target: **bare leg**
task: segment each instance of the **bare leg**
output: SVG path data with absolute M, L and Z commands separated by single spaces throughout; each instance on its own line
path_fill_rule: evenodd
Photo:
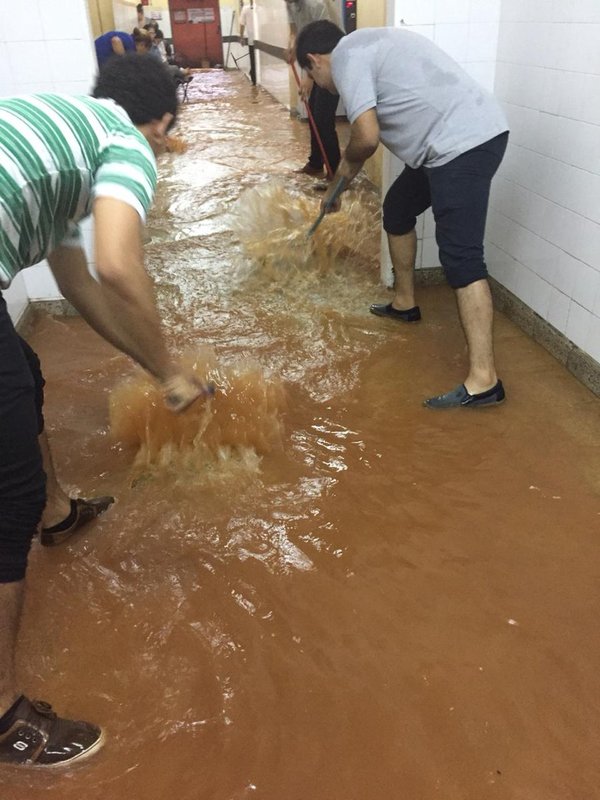
M 23 602 L 25 581 L 0 584 L 0 716 L 7 711 L 17 698 L 15 675 L 15 650 Z
M 39 437 L 39 442 L 42 454 L 43 466 L 47 479 L 46 487 L 47 495 L 47 500 L 42 519 L 42 527 L 50 527 L 58 524 L 68 517 L 71 511 L 71 507 L 70 500 L 61 487 L 58 481 L 46 433 L 43 431 Z
M 477 394 L 491 389 L 497 383 L 497 377 L 495 369 L 493 347 L 493 306 L 488 281 L 483 279 L 456 290 L 459 315 L 467 342 L 469 355 L 469 373 L 464 383 L 465 387 L 470 394 Z
M 412 309 L 415 305 L 414 280 L 414 271 L 416 258 L 417 244 L 416 230 L 400 236 L 387 233 L 389 249 L 395 276 L 394 284 L 395 296 L 392 302 L 392 307 L 398 310 Z

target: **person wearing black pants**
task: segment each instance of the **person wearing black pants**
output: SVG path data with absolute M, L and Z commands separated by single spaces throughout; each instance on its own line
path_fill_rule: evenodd
M 337 169 L 341 158 L 339 143 L 335 125 L 336 111 L 339 98 L 316 84 L 305 72 L 302 77 L 299 89 L 301 99 L 308 103 L 331 170 L 331 178 Z M 305 26 L 316 21 L 327 20 L 340 24 L 338 5 L 330 0 L 285 0 L 290 31 L 288 50 L 286 56 L 289 63 L 293 64 L 296 58 L 296 39 Z M 295 172 L 321 178 L 326 167 L 320 145 L 311 124 L 311 148 L 307 163 Z
M 49 94 L 0 99 L 0 124 L 3 134 L 0 174 L 11 177 L 0 186 L 0 289 L 7 289 L 20 272 L 45 258 L 61 292 L 102 337 L 135 360 L 161 383 L 166 406 L 177 413 L 212 390 L 174 362 L 163 334 L 152 284 L 143 264 L 142 227 L 154 193 L 157 156 L 164 151 L 167 132 L 177 113 L 176 89 L 161 63 L 151 57 L 132 53 L 107 61 L 99 74 L 92 98 Z M 89 722 L 60 718 L 46 702 L 31 700 L 18 692 L 15 670 L 15 651 L 24 597 L 28 555 L 34 533 L 46 514 L 52 491 L 43 430 L 43 380 L 38 357 L 17 333 L 0 292 L 0 765 L 50 767 L 87 757 L 103 744 L 103 730 Z M 90 274 L 76 223 L 91 213 L 94 220 L 97 279 Z M 80 519 L 81 499 L 73 501 L 71 516 L 40 531 L 51 545 L 61 541 Z
M 0 516 L 0 549 L 5 555 L 0 561 L 0 584 L 22 581 L 25 575 L 28 554 L 31 542 L 42 516 L 46 500 L 46 481 L 38 439 L 43 423 L 36 409 L 36 395 L 42 391 L 42 386 L 36 384 L 20 341 L 8 313 L 5 301 L 0 292 L 0 506 L 3 512 Z M 16 535 L 22 531 L 23 536 Z
M 309 107 L 313 116 L 316 128 L 319 134 L 333 175 L 338 168 L 341 156 L 339 142 L 335 126 L 336 114 L 339 97 L 321 88 L 315 83 L 312 88 L 309 98 Z M 317 175 L 321 175 L 325 165 L 320 146 L 314 131 L 311 125 L 311 148 L 307 166 L 311 167 Z
M 421 314 L 415 298 L 414 272 L 417 247 L 416 218 L 430 206 L 433 212 L 440 263 L 454 292 L 469 354 L 465 381 L 454 388 L 423 400 L 429 409 L 471 408 L 501 404 L 507 397 L 496 371 L 493 343 L 493 306 L 484 257 L 484 234 L 491 183 L 507 148 L 509 127 L 500 102 L 428 38 L 402 28 L 359 29 L 347 35 L 333 23 L 323 20 L 305 25 L 297 40 L 298 63 L 319 86 L 342 98 L 350 126 L 350 137 L 333 184 L 343 179 L 347 187 L 381 143 L 406 166 L 384 200 L 384 222 L 394 274 L 395 295 L 391 303 L 371 304 L 370 312 L 403 323 L 419 322 Z M 324 212 L 340 210 L 331 185 L 320 206 Z

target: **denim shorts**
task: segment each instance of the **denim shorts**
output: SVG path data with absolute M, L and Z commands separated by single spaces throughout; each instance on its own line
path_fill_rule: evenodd
M 487 277 L 483 244 L 491 181 L 501 162 L 507 146 L 508 131 L 468 151 L 439 167 L 413 169 L 407 166 L 389 189 L 383 202 L 383 222 L 385 231 L 392 235 L 404 235 L 413 230 L 418 216 L 431 206 L 433 212 L 440 260 L 450 286 L 460 288 Z

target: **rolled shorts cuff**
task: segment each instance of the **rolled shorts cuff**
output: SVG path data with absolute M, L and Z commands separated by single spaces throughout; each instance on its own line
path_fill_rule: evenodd
M 458 268 L 449 267 L 442 265 L 448 284 L 454 289 L 464 288 L 467 286 L 480 280 L 486 280 L 488 277 L 488 271 L 486 265 L 480 262 L 471 266 L 462 262 Z
M 402 236 L 407 234 L 415 229 L 417 221 L 417 217 L 407 218 L 401 221 L 395 218 L 387 219 L 384 213 L 383 223 L 383 227 L 386 233 L 395 236 Z

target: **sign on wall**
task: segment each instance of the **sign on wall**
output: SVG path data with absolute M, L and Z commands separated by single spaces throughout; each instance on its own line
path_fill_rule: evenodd
M 213 23 L 215 20 L 215 12 L 213 8 L 190 8 L 187 12 L 189 21 L 193 23 Z

